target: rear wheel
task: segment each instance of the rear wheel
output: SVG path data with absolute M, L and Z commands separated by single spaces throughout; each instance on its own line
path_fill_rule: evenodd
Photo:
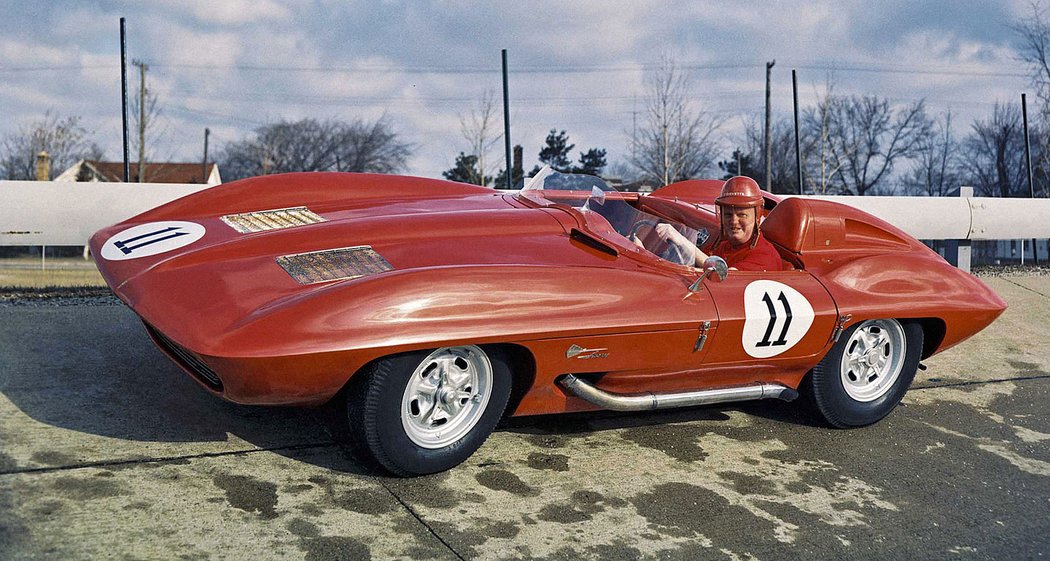
M 808 388 L 811 394 L 810 398 L 818 411 L 829 424 L 841 428 L 858 427 L 871 424 L 886 416 L 900 402 L 914 378 L 921 357 L 923 338 L 921 326 L 915 322 L 902 323 L 894 319 L 866 320 L 844 331 L 839 340 L 813 370 Z
M 370 457 L 392 473 L 404 476 L 419 475 L 446 470 L 462 462 L 481 446 L 501 418 L 507 403 L 511 387 L 511 374 L 506 362 L 498 352 L 487 352 L 480 347 L 471 345 L 402 354 L 380 359 L 370 365 L 347 402 L 350 428 L 358 434 L 360 443 Z

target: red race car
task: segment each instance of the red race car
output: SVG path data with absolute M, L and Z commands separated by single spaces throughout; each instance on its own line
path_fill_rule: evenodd
M 115 294 L 139 315 L 157 345 L 209 392 L 236 403 L 316 405 L 345 394 L 349 423 L 369 455 L 394 474 L 411 475 L 443 471 L 463 461 L 481 445 L 502 417 L 604 409 L 642 410 L 764 398 L 792 399 L 805 390 L 830 425 L 853 428 L 878 421 L 898 404 L 923 359 L 961 342 L 990 324 L 1007 304 L 975 277 L 958 270 L 901 230 L 855 209 L 834 203 L 766 194 L 762 232 L 784 259 L 782 271 L 726 271 L 725 262 L 713 257 L 698 270 L 676 245 L 660 241 L 655 225 L 665 222 L 701 246 L 719 228 L 713 203 L 722 182 L 695 180 L 671 184 L 648 195 L 615 192 L 597 177 L 543 172 L 518 193 L 415 177 L 333 173 L 306 173 L 265 176 L 224 184 L 177 200 L 95 233 L 90 244 L 99 268 Z

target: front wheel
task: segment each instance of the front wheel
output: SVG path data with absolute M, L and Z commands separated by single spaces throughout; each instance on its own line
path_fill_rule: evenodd
M 914 378 L 922 354 L 923 334 L 921 325 L 916 322 L 900 322 L 894 319 L 866 320 L 844 331 L 839 340 L 813 370 L 808 386 L 811 400 L 824 419 L 834 427 L 847 428 L 869 425 L 883 418 L 898 405 Z
M 487 353 L 480 347 L 471 345 L 402 354 L 378 359 L 367 368 L 347 402 L 349 422 L 369 456 L 392 473 L 404 476 L 421 475 L 446 470 L 462 462 L 481 446 L 501 418 L 510 394 L 511 374 L 506 362 L 498 352 Z

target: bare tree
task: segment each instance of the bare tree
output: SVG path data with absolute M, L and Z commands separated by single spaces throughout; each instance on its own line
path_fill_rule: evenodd
M 234 179 L 264 174 L 299 171 L 340 171 L 394 173 L 403 170 L 412 151 L 411 144 L 402 142 L 385 117 L 370 123 L 359 120 L 349 123 L 335 120 L 319 121 L 311 118 L 293 122 L 283 121 L 257 129 L 253 137 L 227 144 L 217 159 L 222 162 L 224 175 Z
M 926 115 L 923 101 L 898 108 L 890 105 L 888 101 L 875 96 L 856 96 L 844 97 L 829 95 L 819 105 L 814 115 L 819 115 L 822 130 L 820 135 L 822 184 L 825 188 L 830 183 L 839 193 L 864 195 L 872 191 L 890 192 L 893 188 L 879 183 L 890 177 L 897 160 L 910 158 L 915 155 L 920 142 L 929 132 L 931 124 Z M 829 156 L 831 175 L 824 176 L 825 148 Z
M 915 154 L 915 164 L 902 181 L 908 193 L 925 196 L 947 196 L 961 185 L 959 145 L 952 132 L 952 115 L 949 111 L 944 114 L 943 120 L 938 120 L 935 128 L 930 130 L 919 142 Z
M 770 126 L 770 154 L 769 168 L 771 172 L 771 188 L 774 193 L 794 194 L 798 193 L 798 185 L 796 169 L 793 123 L 788 118 L 782 118 L 772 122 Z M 765 125 L 756 118 L 750 118 L 745 123 L 745 149 L 748 154 L 757 155 L 761 154 L 764 149 Z
M 407 168 L 407 162 L 413 151 L 413 145 L 400 139 L 385 115 L 371 123 L 360 120 L 349 123 L 342 123 L 338 128 L 335 171 L 350 172 L 395 173 L 403 171 Z
M 476 105 L 470 109 L 468 113 L 460 115 L 460 124 L 462 137 L 469 143 L 469 151 L 466 156 L 474 156 L 474 165 L 468 182 L 480 185 L 487 185 L 496 174 L 499 168 L 498 158 L 491 157 L 491 151 L 502 138 L 499 128 L 499 115 L 494 101 L 495 93 L 491 90 L 486 90 L 477 101 Z
M 968 182 L 972 183 L 979 195 L 997 197 L 1008 197 L 1028 194 L 1026 168 L 1024 159 L 1023 136 L 1020 113 L 1016 106 L 1011 104 L 1001 104 L 997 102 L 994 108 L 992 118 L 985 120 L 978 120 L 973 123 L 971 135 L 966 139 L 964 159 Z
M 803 120 L 804 134 L 804 166 L 805 182 L 815 194 L 827 194 L 835 190 L 831 180 L 839 174 L 845 158 L 839 156 L 846 156 L 856 151 L 856 146 L 835 145 L 831 140 L 834 124 L 832 120 L 832 106 L 838 98 L 833 94 L 834 86 L 831 76 L 826 79 L 825 95 L 821 97 L 818 93 L 818 100 L 815 107 L 804 110 Z
M 51 162 L 50 180 L 81 159 L 102 159 L 102 148 L 90 140 L 90 132 L 80 124 L 80 117 L 73 116 L 60 118 L 49 111 L 40 120 L 19 128 L 18 132 L 8 136 L 0 142 L 0 177 L 11 180 L 33 180 L 36 176 L 36 157 L 43 150 L 49 154 Z
M 1036 143 L 1043 147 L 1050 145 L 1050 59 L 1050 20 L 1047 16 L 1047 10 L 1040 1 L 1029 4 L 1030 14 L 1027 18 L 1016 20 L 1011 27 L 1019 36 L 1018 58 L 1028 65 L 1031 85 L 1036 89 L 1039 105 L 1038 109 L 1040 125 L 1032 136 Z M 1038 157 L 1033 154 L 1033 161 L 1036 168 L 1034 175 L 1035 189 L 1037 196 L 1040 192 L 1050 198 L 1050 187 L 1047 174 L 1050 169 L 1050 150 L 1038 150 Z
M 665 57 L 658 69 L 647 77 L 648 94 L 645 99 L 645 121 L 630 132 L 627 161 L 645 176 L 664 185 L 697 176 L 715 164 L 718 148 L 714 135 L 723 124 L 723 120 L 690 104 L 689 79 L 670 58 Z
M 1030 11 L 1029 17 L 1017 20 L 1010 26 L 1020 37 L 1020 42 L 1018 46 L 1018 58 L 1029 66 L 1031 84 L 1037 89 L 1037 94 L 1041 102 L 1044 115 L 1050 110 L 1050 50 L 1050 24 L 1046 16 L 1046 9 L 1038 2 L 1034 2 L 1029 5 Z

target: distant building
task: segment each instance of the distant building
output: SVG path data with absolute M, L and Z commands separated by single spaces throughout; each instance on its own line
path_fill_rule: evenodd
M 147 162 L 145 166 L 145 182 L 150 183 L 206 184 L 215 185 L 222 183 L 217 163 L 209 163 L 205 166 L 201 163 Z M 81 160 L 57 176 L 54 181 L 59 182 L 123 182 L 123 162 L 107 162 L 91 160 Z M 139 183 L 139 167 L 137 162 L 130 164 L 130 182 Z
M 650 193 L 658 188 L 656 184 L 650 181 L 645 179 L 626 182 L 623 179 L 615 177 L 602 177 L 613 189 L 622 192 L 627 192 Z

